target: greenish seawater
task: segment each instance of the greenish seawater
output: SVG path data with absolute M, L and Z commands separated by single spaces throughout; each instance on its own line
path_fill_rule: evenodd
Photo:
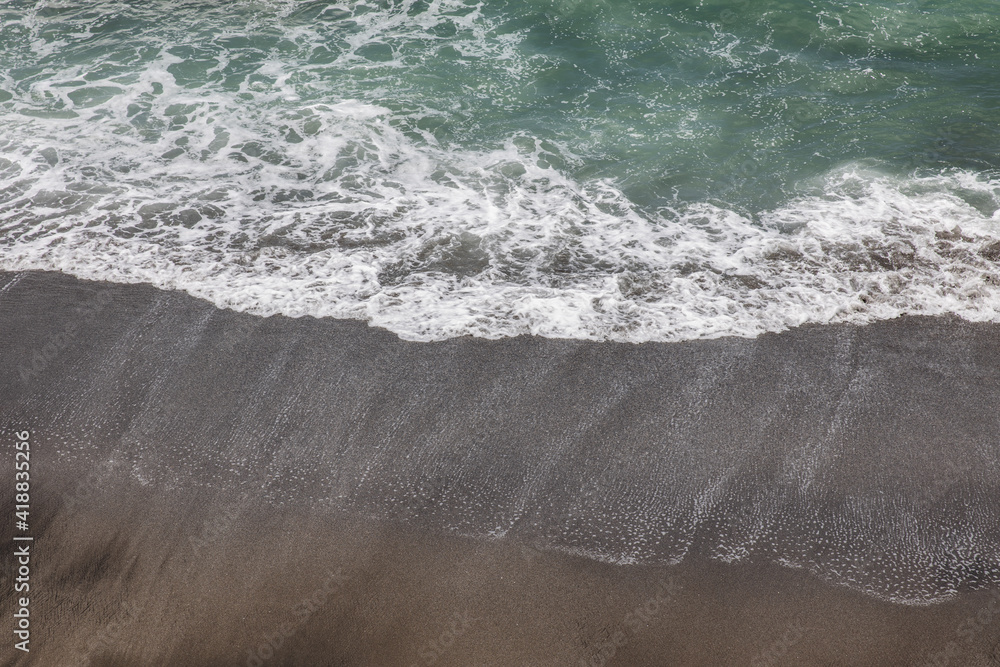
M 869 320 L 911 312 L 953 312 L 975 319 L 997 318 L 1000 127 L 1000 13 L 993 2 L 704 1 L 684 2 L 569 0 L 490 2 L 416 0 L 395 2 L 4 2 L 0 13 L 0 264 L 8 268 L 47 267 L 116 280 L 149 280 L 251 311 L 360 317 L 415 338 L 522 333 L 631 340 L 666 340 L 722 334 L 750 335 L 808 321 Z

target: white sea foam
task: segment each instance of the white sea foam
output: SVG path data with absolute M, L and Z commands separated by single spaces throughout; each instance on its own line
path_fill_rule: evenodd
M 433 129 L 448 121 L 438 109 L 411 104 L 403 89 L 387 97 L 369 93 L 382 84 L 361 76 L 329 83 L 329 73 L 373 66 L 357 50 L 366 45 L 436 39 L 432 29 L 446 23 L 457 32 L 447 43 L 464 57 L 503 62 L 508 90 L 536 61 L 517 53 L 518 34 L 492 34 L 477 5 L 440 0 L 411 17 L 406 10 L 353 15 L 349 43 L 329 66 L 262 51 L 250 74 L 222 86 L 210 74 L 236 71 L 225 48 L 215 50 L 196 81 L 182 71 L 197 60 L 166 37 L 99 64 L 110 67 L 126 56 L 146 59 L 123 75 L 94 79 L 95 63 L 57 64 L 17 88 L 4 106 L 0 153 L 0 270 L 56 269 L 82 277 L 181 289 L 224 307 L 269 315 L 357 318 L 417 341 L 468 335 L 495 338 L 522 334 L 598 340 L 671 341 L 728 335 L 751 336 L 807 323 L 866 322 L 908 314 L 956 314 L 969 320 L 1000 321 L 1000 180 L 968 171 L 896 175 L 876 164 L 850 164 L 805 183 L 782 205 L 751 217 L 712 203 L 675 203 L 658 211 L 632 203 L 617 184 L 606 179 L 574 177 L 589 160 L 569 147 L 522 130 L 494 141 L 454 141 Z M 318 21 L 286 26 L 281 38 L 308 54 L 331 40 Z M 405 49 L 386 53 L 384 67 L 413 66 Z M 53 58 L 51 44 L 39 37 L 35 56 Z M 241 37 L 236 25 L 213 40 Z M 401 99 L 402 110 L 373 100 Z
M 639 213 L 615 188 L 605 183 L 576 184 L 552 168 L 541 168 L 513 144 L 489 154 L 445 154 L 429 146 L 417 147 L 382 121 L 378 107 L 349 102 L 309 110 L 337 132 L 288 151 L 294 164 L 257 158 L 231 166 L 224 159 L 153 161 L 112 174 L 117 166 L 137 162 L 136 145 L 93 136 L 86 150 L 61 152 L 55 168 L 37 159 L 43 147 L 32 146 L 6 166 L 5 190 L 24 188 L 3 207 L 3 269 L 56 269 L 87 278 L 149 283 L 201 296 L 220 306 L 258 313 L 358 318 L 418 341 L 465 335 L 499 337 L 523 334 L 618 341 L 667 341 L 726 335 L 750 336 L 811 322 L 866 322 L 905 314 L 954 314 L 976 321 L 1000 321 L 1000 225 L 994 211 L 1000 184 L 965 172 L 898 179 L 852 167 L 826 177 L 821 193 L 801 197 L 754 220 L 709 204 L 691 205 L 653 217 Z M 286 193 L 294 169 L 308 170 L 310 194 Z M 84 171 L 98 169 L 105 178 L 91 185 Z M 331 176 L 346 155 L 355 167 Z
M 24 120 L 20 132 L 29 141 L 8 140 L 3 156 L 2 269 L 56 269 L 87 278 L 149 283 L 201 296 L 220 306 L 258 313 L 358 318 L 418 341 L 465 335 L 499 337 L 523 334 L 618 341 L 668 341 L 726 335 L 750 336 L 811 322 L 868 322 L 907 313 L 952 314 L 980 322 L 1000 320 L 999 182 L 966 171 L 897 178 L 852 164 L 809 186 L 813 191 L 753 220 L 711 204 L 687 205 L 653 215 L 641 212 L 607 182 L 580 183 L 541 163 L 544 151 L 535 140 L 522 136 L 491 152 L 461 152 L 415 141 L 386 122 L 387 109 L 351 100 L 305 106 L 248 122 L 226 116 L 224 100 L 205 101 L 174 87 L 164 75 L 162 102 L 133 90 L 130 104 L 187 112 L 183 130 L 163 129 L 153 142 L 140 141 L 113 122 L 90 124 L 76 119 Z M 170 65 L 169 57 L 146 73 L 152 79 Z M 291 129 L 310 139 L 291 144 L 284 138 Z

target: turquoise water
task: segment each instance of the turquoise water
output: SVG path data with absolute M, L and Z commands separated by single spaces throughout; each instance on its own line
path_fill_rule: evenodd
M 0 19 L 0 268 L 56 268 L 81 275 L 185 289 L 223 305 L 257 312 L 358 317 L 418 340 L 470 334 L 494 337 L 521 333 L 634 341 L 753 334 L 808 322 L 868 321 L 905 313 L 955 313 L 971 319 L 1000 319 L 1000 178 L 1000 15 L 989 2 L 606 2 L 600 1 L 442 2 L 3 3 Z

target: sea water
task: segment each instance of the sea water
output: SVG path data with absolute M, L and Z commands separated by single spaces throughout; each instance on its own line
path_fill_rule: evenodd
M 869 322 L 905 314 L 954 314 L 974 321 L 1000 321 L 1000 14 L 988 0 L 929 1 L 750 0 L 436 0 L 176 2 L 7 1 L 0 4 L 0 270 L 51 269 L 83 277 L 185 290 L 221 306 L 255 313 L 359 318 L 415 341 L 467 335 L 495 338 L 521 334 L 633 342 L 755 335 L 808 323 Z

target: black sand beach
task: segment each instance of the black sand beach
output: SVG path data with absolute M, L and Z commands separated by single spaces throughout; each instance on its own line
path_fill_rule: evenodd
M 7 443 L 0 465 L 4 539 L 31 534 L 31 653 L 18 652 L 12 632 L 0 647 L 0 663 L 15 665 L 1000 665 L 1000 326 L 943 318 L 906 318 L 864 326 L 815 326 L 757 338 L 635 345 L 525 338 L 412 343 L 358 322 L 252 316 L 218 309 L 188 295 L 142 286 L 88 282 L 53 273 L 0 274 L 0 421 Z M 31 441 L 31 523 L 27 533 L 14 531 L 14 434 L 26 431 Z M 0 588 L 9 629 L 17 598 L 11 546 Z

